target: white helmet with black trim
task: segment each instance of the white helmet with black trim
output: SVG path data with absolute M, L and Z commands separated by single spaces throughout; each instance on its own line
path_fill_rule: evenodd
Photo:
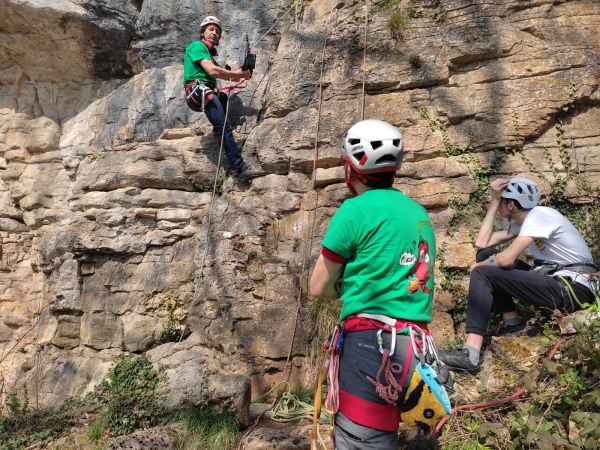
M 538 205 L 540 198 L 540 192 L 537 184 L 530 180 L 523 178 L 512 178 L 509 182 L 506 188 L 501 195 L 502 198 L 518 201 L 522 208 L 527 210 L 533 208 Z
M 395 172 L 400 168 L 403 156 L 403 139 L 401 134 L 395 127 L 384 121 L 373 119 L 369 119 L 357 123 L 349 129 L 342 142 L 342 159 L 350 164 L 356 173 L 364 175 L 381 172 Z
M 214 16 L 206 16 L 201 23 L 200 28 L 201 31 L 205 31 L 204 30 L 208 25 L 213 24 L 219 27 L 219 28 L 222 34 L 222 27 L 220 22 L 218 18 Z

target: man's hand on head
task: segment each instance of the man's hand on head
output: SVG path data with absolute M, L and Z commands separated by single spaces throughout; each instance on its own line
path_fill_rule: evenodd
M 499 201 L 501 197 L 502 192 L 506 189 L 511 179 L 498 178 L 492 182 L 490 186 L 491 196 L 492 201 Z

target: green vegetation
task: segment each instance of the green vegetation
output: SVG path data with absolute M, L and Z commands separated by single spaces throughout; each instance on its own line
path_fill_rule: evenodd
M 189 406 L 176 414 L 174 418 L 179 423 L 177 427 L 178 437 L 177 450 L 209 449 L 214 450 L 232 450 L 236 448 L 239 435 L 239 429 L 238 424 L 233 414 L 227 411 L 221 412 L 207 406 L 201 407 Z
M 562 345 L 555 357 L 550 361 L 543 359 L 539 380 L 534 381 L 531 374 L 525 374 L 518 384 L 524 385 L 529 392 L 518 402 L 467 412 L 462 416 L 454 416 L 447 424 L 440 440 L 444 449 L 503 449 L 520 450 L 531 449 L 548 450 L 557 448 L 570 449 L 593 449 L 597 447 L 600 436 L 600 415 L 597 411 L 600 406 L 600 396 L 597 374 L 600 369 L 600 349 L 596 344 L 596 337 L 600 332 L 600 318 L 596 318 L 588 325 L 574 323 L 578 333 Z M 556 343 L 556 337 L 546 338 L 547 351 Z
M 408 26 L 407 20 L 403 12 L 399 11 L 395 11 L 390 18 L 386 21 L 386 26 L 390 31 L 394 38 L 399 39 L 402 37 L 401 32 Z
M 111 435 L 121 435 L 128 434 L 138 429 L 156 425 L 165 413 L 163 402 L 167 392 L 167 378 L 164 372 L 155 370 L 147 356 L 143 355 L 135 357 L 130 355 L 121 355 L 114 366 L 109 371 L 107 377 L 97 387 L 96 394 L 101 402 L 105 404 L 106 423 Z
M 167 292 L 161 295 L 163 296 L 160 302 L 161 307 L 167 312 L 167 323 L 156 340 L 154 346 L 162 345 L 162 344 L 170 342 L 176 342 L 180 340 L 186 321 L 187 316 L 185 313 L 180 299 L 176 298 L 171 292 Z
M 311 333 L 309 337 L 310 347 L 310 352 L 317 361 L 320 358 L 322 346 L 328 341 L 329 337 L 335 326 L 339 321 L 342 304 L 342 300 L 332 300 L 317 298 L 312 298 L 309 307 L 312 326 Z
M 376 13 L 383 13 L 389 11 L 393 11 L 386 23 L 386 28 L 390 30 L 391 34 L 394 39 L 401 39 L 403 31 L 409 27 L 409 19 L 417 19 L 425 16 L 426 11 L 429 11 L 428 17 L 437 23 L 441 23 L 445 21 L 447 14 L 446 8 L 441 0 L 408 0 L 404 8 L 401 0 L 385 0 L 378 4 L 375 10 Z M 420 67 L 420 57 L 419 64 L 415 64 L 411 61 L 414 67 Z
M 7 414 L 0 417 L 0 450 L 15 450 L 22 449 L 34 443 L 50 441 L 58 437 L 67 429 L 75 425 L 82 411 L 92 407 L 93 399 L 90 395 L 83 400 L 77 399 L 68 399 L 55 411 L 51 413 L 29 409 L 27 386 L 25 384 L 20 392 L 8 395 L 5 403 Z
M 409 57 L 409 61 L 411 65 L 415 68 L 420 68 L 422 65 L 422 60 L 420 56 L 416 54 L 411 54 Z

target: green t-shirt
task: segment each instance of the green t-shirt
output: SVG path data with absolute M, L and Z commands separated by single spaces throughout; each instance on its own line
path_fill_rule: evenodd
M 343 303 L 340 320 L 359 312 L 385 315 L 392 318 L 426 322 L 431 322 L 431 308 L 434 286 L 434 270 L 436 243 L 434 230 L 426 211 L 422 206 L 395 188 L 369 190 L 356 197 L 346 200 L 331 219 L 322 245 L 347 259 L 341 286 L 341 296 Z
M 184 56 L 184 69 L 183 71 L 184 85 L 191 81 L 199 80 L 209 85 L 216 85 L 216 79 L 208 75 L 208 74 L 202 67 L 200 63 L 203 60 L 212 60 L 214 64 L 218 66 L 218 63 L 214 60 L 205 44 L 200 41 L 193 41 L 186 49 Z

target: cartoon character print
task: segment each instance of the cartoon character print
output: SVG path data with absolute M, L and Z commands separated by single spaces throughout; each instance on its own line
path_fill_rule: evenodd
M 534 242 L 536 246 L 539 250 L 543 250 L 545 249 L 545 245 L 543 241 L 540 239 L 535 237 Z
M 429 295 L 431 292 L 427 285 L 429 278 L 433 273 L 433 267 L 434 265 L 429 253 L 429 245 L 424 239 L 421 234 L 421 226 L 426 225 L 431 226 L 430 222 L 419 222 L 418 226 L 419 232 L 419 243 L 416 256 L 410 253 L 404 253 L 401 258 L 400 263 L 402 265 L 407 265 L 407 261 L 414 262 L 414 265 L 408 276 L 409 284 L 406 289 L 412 293 L 416 293 L 420 290 Z

